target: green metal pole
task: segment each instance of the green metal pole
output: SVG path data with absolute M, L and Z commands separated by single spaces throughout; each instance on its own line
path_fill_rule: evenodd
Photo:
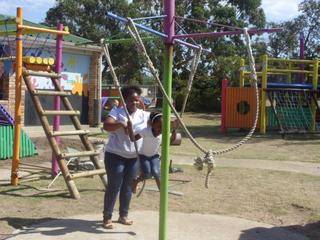
M 161 176 L 160 199 L 160 203 L 159 226 L 159 240 L 167 240 L 167 231 L 168 205 L 168 193 L 169 171 L 169 163 L 170 161 L 169 156 L 170 134 L 170 120 L 171 110 L 169 105 L 167 101 L 163 99 L 163 106 L 162 110 L 163 116 L 162 142 L 161 167 Z M 164 72 L 163 77 L 164 87 L 166 92 L 171 100 L 172 88 L 172 75 L 173 53 L 173 45 L 166 45 L 166 47 L 163 58 L 164 58 Z
M 163 122 L 162 134 L 161 175 L 160 198 L 159 223 L 159 240 L 168 240 L 168 225 L 167 221 L 168 217 L 168 193 L 169 171 L 169 156 L 170 134 L 170 121 L 171 111 L 168 100 L 164 99 L 162 104 Z M 164 12 L 166 16 L 164 22 L 164 32 L 168 37 L 164 40 L 165 48 L 163 56 L 164 67 L 163 74 L 163 81 L 164 89 L 168 97 L 169 101 L 171 101 L 172 89 L 172 79 L 173 57 L 173 37 L 175 33 L 175 26 L 174 22 L 175 10 L 175 0 L 164 0 L 163 2 Z

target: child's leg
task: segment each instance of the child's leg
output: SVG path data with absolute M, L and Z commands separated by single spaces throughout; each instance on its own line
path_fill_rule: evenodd
M 132 192 L 135 193 L 136 193 L 136 190 L 138 183 L 144 180 L 150 176 L 151 169 L 150 164 L 146 156 L 140 155 L 140 165 L 141 171 L 138 177 L 133 180 L 132 188 Z
M 151 167 L 150 158 L 147 157 L 143 155 L 140 155 L 140 159 L 141 171 L 143 175 L 143 179 L 141 180 L 147 179 L 152 177 L 152 171 Z
M 160 191 L 160 162 L 159 155 L 155 155 L 154 157 L 150 159 L 151 171 L 152 176 L 154 177 L 158 188 Z

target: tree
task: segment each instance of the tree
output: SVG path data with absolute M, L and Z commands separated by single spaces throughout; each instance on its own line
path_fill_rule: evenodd
M 68 25 L 72 33 L 90 39 L 97 43 L 101 39 L 117 34 L 122 37 L 128 37 L 128 34 L 124 33 L 124 26 L 117 21 L 108 19 L 105 14 L 108 10 L 123 16 L 137 17 L 159 15 L 163 14 L 162 0 L 149 1 L 143 0 L 134 0 L 130 2 L 123 0 L 115 0 L 111 1 L 103 0 L 57 0 L 56 6 L 50 9 L 47 14 L 46 23 L 54 26 L 59 19 L 63 24 Z M 239 27 L 264 27 L 265 16 L 263 11 L 260 7 L 262 0 L 176 0 L 176 14 L 184 18 L 176 18 L 176 33 L 190 32 L 221 31 L 232 29 L 214 24 L 217 23 Z M 195 79 L 195 86 L 189 99 L 200 99 L 201 104 L 190 102 L 188 110 L 214 110 L 207 103 L 219 98 L 221 81 L 226 76 L 231 77 L 233 81 L 238 81 L 233 74 L 238 68 L 239 56 L 246 56 L 246 51 L 240 36 L 230 36 L 225 38 L 207 39 L 202 39 L 196 42 L 212 52 L 211 54 L 203 54 Z M 143 59 L 138 57 L 134 45 L 112 44 L 110 48 L 114 65 L 118 67 L 117 74 L 122 82 L 140 82 L 145 78 L 149 79 Z M 182 46 L 175 46 L 173 77 L 174 77 L 174 93 L 179 106 L 182 96 L 185 94 L 190 64 L 193 54 L 193 50 Z M 161 75 L 162 63 L 162 41 L 148 41 L 146 44 L 148 52 Z M 157 19 L 155 20 L 141 21 L 141 23 L 146 24 L 159 31 L 163 31 L 161 22 Z M 197 23 L 189 19 L 200 19 L 205 23 Z
M 274 57 L 280 57 L 299 58 L 299 38 L 301 33 L 303 33 L 305 40 L 305 57 L 311 59 L 320 57 L 320 34 L 319 36 L 320 28 L 320 1 L 312 0 L 303 0 L 299 5 L 299 9 L 300 15 L 291 21 L 287 21 L 279 24 L 273 23 L 270 24 L 271 27 L 279 27 L 284 30 L 279 33 L 270 35 L 268 52 Z

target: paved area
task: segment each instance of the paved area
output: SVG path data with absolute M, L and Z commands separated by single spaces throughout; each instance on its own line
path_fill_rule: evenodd
M 114 230 L 106 230 L 101 227 L 101 215 L 87 215 L 74 217 L 66 219 L 59 219 L 50 221 L 21 230 L 16 232 L 14 237 L 7 238 L 11 240 L 48 239 L 79 240 L 83 239 L 130 240 L 154 240 L 158 239 L 158 213 L 153 211 L 141 211 L 137 212 L 132 212 L 130 216 L 135 221 L 133 226 L 126 226 L 116 223 Z M 168 239 L 173 240 L 263 240 L 308 240 L 308 238 L 298 234 L 291 232 L 286 229 L 244 219 L 218 215 L 186 214 L 174 212 L 169 212 L 168 221 Z

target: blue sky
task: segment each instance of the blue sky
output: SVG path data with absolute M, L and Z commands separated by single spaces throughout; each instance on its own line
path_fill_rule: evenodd
M 46 13 L 48 9 L 54 6 L 56 0 L 0 0 L 0 14 L 12 15 L 15 16 L 16 14 L 16 7 L 20 6 L 23 8 L 24 18 L 31 21 L 36 22 L 40 22 L 44 20 Z M 262 6 L 266 14 L 268 21 L 273 21 L 277 22 L 282 21 L 289 20 L 297 16 L 298 12 L 298 4 L 303 0 L 262 0 Z

